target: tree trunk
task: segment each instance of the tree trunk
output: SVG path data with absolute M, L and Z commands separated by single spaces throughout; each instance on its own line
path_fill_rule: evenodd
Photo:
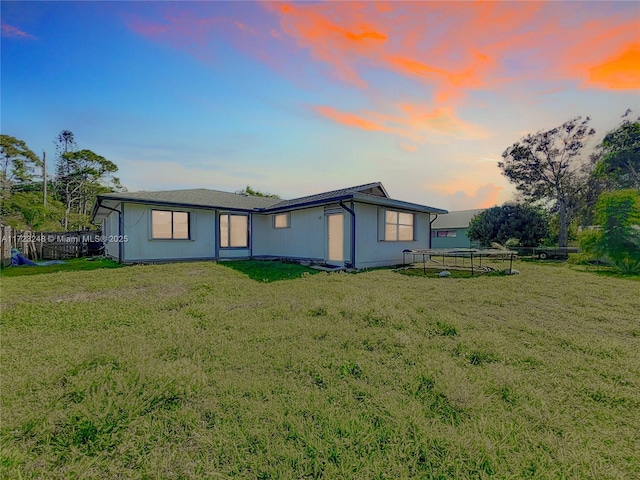
M 559 228 L 558 241 L 559 247 L 567 247 L 568 243 L 568 227 L 569 221 L 567 213 L 567 208 L 566 201 L 563 199 L 558 200 L 559 216 Z

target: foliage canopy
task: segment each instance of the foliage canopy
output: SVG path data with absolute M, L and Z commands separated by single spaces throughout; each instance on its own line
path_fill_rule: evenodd
M 589 125 L 590 118 L 575 117 L 559 126 L 546 131 L 542 131 L 528 135 L 505 150 L 502 155 L 503 161 L 498 163 L 504 174 L 516 187 L 526 200 L 551 202 L 559 217 L 559 246 L 567 246 L 568 238 L 568 226 L 579 208 L 586 184 L 586 177 L 580 157 L 585 144 L 596 132 Z
M 640 273 L 640 193 L 634 189 L 625 189 L 601 194 L 595 207 L 595 220 L 598 228 L 586 231 L 580 236 L 580 244 L 583 249 L 591 253 L 609 258 L 614 266 L 625 273 Z
M 543 238 L 547 237 L 549 233 L 549 222 L 546 214 L 540 209 L 528 205 L 507 203 L 502 206 L 492 207 L 478 214 L 471 221 L 466 235 L 473 241 L 478 241 L 484 246 L 488 246 L 493 242 L 504 244 L 510 239 L 515 238 L 519 240 L 519 244 L 523 246 L 538 246 Z
M 269 198 L 279 199 L 281 198 L 278 194 L 265 193 L 258 190 L 253 189 L 251 186 L 247 185 L 244 189 L 236 191 L 235 193 L 244 195 L 264 197 Z
M 602 155 L 594 171 L 594 175 L 598 178 L 609 180 L 615 188 L 633 188 L 640 189 L 640 117 L 633 121 L 624 120 L 620 126 L 606 135 L 601 143 Z

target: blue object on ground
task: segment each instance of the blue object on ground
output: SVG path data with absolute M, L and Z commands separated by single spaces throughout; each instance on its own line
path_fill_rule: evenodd
M 38 262 L 35 262 L 27 258 L 16 248 L 12 248 L 11 253 L 11 262 L 12 266 L 19 266 L 23 265 L 30 266 L 44 266 L 60 264 L 66 264 L 66 262 L 59 260 L 54 260 Z

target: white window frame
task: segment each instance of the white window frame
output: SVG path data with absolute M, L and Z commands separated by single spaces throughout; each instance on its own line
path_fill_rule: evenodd
M 151 240 L 191 240 L 191 212 L 169 210 L 151 209 Z M 156 236 L 154 229 L 154 212 L 167 213 L 171 214 L 171 237 L 160 237 Z M 175 213 L 186 214 L 187 216 L 187 237 L 175 237 L 175 224 L 174 215 Z
M 435 238 L 456 238 L 457 236 L 457 230 L 448 230 L 440 229 L 438 230 L 433 230 L 432 233 L 432 237 Z
M 416 217 L 416 213 L 390 209 L 384 209 L 383 216 L 383 223 L 384 241 L 395 242 L 411 242 L 416 240 L 415 231 L 415 225 Z M 411 239 L 401 239 L 400 236 L 401 227 L 411 227 Z M 391 226 L 395 226 L 395 238 L 389 238 L 387 225 Z M 411 223 L 402 222 L 401 219 L 407 215 L 411 217 Z M 389 216 L 389 214 L 395 214 L 395 221 Z
M 223 249 L 245 249 L 249 247 L 249 217 L 247 214 L 227 213 L 219 214 L 220 229 L 219 238 L 219 246 Z M 244 217 L 246 220 L 245 229 L 244 244 L 232 244 L 234 241 L 234 231 L 232 219 L 234 217 Z M 226 239 L 223 240 L 223 220 L 222 222 L 223 217 L 227 217 L 226 224 Z
M 274 214 L 273 216 L 272 227 L 275 229 L 285 229 L 290 228 L 291 224 L 291 218 L 290 211 L 286 213 L 278 214 Z M 285 225 L 278 225 L 278 221 L 279 217 L 280 219 L 284 218 Z

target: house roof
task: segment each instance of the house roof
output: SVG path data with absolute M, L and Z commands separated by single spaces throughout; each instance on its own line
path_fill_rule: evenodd
M 264 208 L 280 202 L 280 199 L 267 197 L 255 196 L 205 189 L 188 189 L 186 190 L 181 190 L 123 193 L 117 193 L 101 195 L 101 198 L 133 201 L 140 201 L 146 203 L 154 203 L 158 202 L 168 204 L 212 207 L 240 209 L 247 209 Z
M 101 222 L 121 202 L 127 202 L 187 208 L 209 208 L 267 213 L 274 213 L 347 200 L 356 200 L 361 202 L 433 213 L 446 213 L 446 210 L 390 199 L 381 182 L 375 182 L 331 191 L 290 200 L 285 200 L 204 189 L 177 190 L 150 192 L 116 193 L 99 195 L 93 211 L 92 217 L 94 222 Z
M 291 208 L 299 206 L 318 203 L 344 197 L 349 197 L 351 194 L 358 193 L 366 194 L 378 197 L 389 198 L 388 194 L 380 182 L 376 182 L 330 191 L 289 200 L 283 200 L 269 207 L 275 209 L 280 209 Z
M 433 229 L 462 228 L 467 228 L 469 225 L 472 218 L 479 213 L 483 212 L 486 209 L 474 209 L 470 210 L 454 211 L 440 215 L 433 221 L 432 226 Z

